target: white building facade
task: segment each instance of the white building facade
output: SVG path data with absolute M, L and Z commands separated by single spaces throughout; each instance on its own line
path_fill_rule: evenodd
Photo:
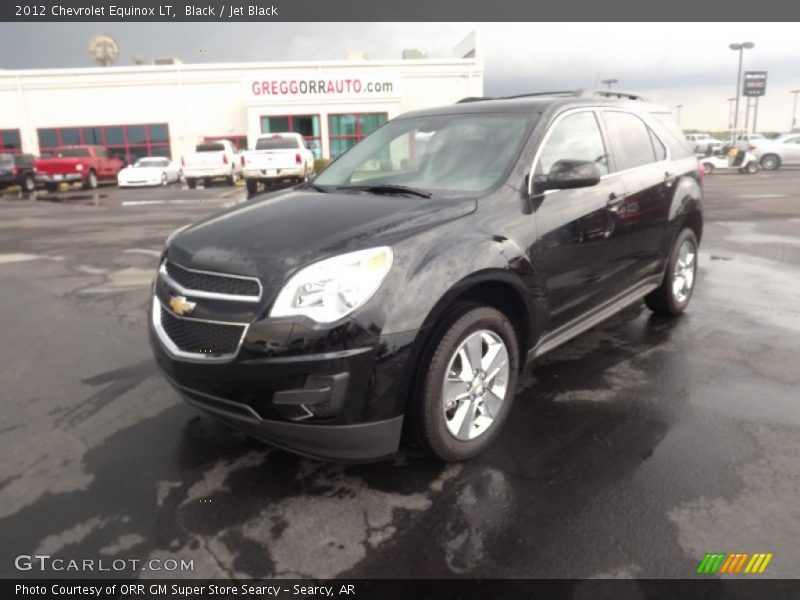
M 43 156 L 60 146 L 75 144 L 99 144 L 132 162 L 142 156 L 169 156 L 176 160 L 192 150 L 196 144 L 209 139 L 230 139 L 240 148 L 250 147 L 259 133 L 294 131 L 303 135 L 318 158 L 334 158 L 386 121 L 407 111 L 453 103 L 462 98 L 483 95 L 483 68 L 473 33 L 456 48 L 454 59 L 365 60 L 211 64 L 180 64 L 45 70 L 0 71 L 0 152 L 24 152 Z

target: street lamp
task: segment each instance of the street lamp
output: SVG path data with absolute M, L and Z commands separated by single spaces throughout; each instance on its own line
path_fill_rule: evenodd
M 611 89 L 612 85 L 618 83 L 618 79 L 612 79 L 614 78 L 610 79 L 606 79 L 602 80 L 601 81 L 602 84 L 606 84 L 609 89 Z
M 681 109 L 682 109 L 684 105 L 680 104 L 678 104 L 677 106 L 676 104 L 677 112 L 677 123 L 680 127 L 681 117 Z
M 729 110 L 728 129 L 732 129 L 733 127 L 733 104 L 736 100 L 735 96 L 734 98 L 730 98 L 726 100 L 729 102 Z
M 737 74 L 736 97 L 733 130 L 737 129 L 738 125 L 739 103 L 741 89 L 742 65 L 744 49 L 751 49 L 754 47 L 754 43 L 750 42 L 744 42 L 742 43 L 733 43 L 729 45 L 730 50 L 739 51 L 739 57 Z
M 800 89 L 796 89 L 789 92 L 794 95 L 793 111 L 792 124 L 792 130 L 794 130 L 796 123 L 797 104 L 798 98 L 798 94 L 800 94 Z

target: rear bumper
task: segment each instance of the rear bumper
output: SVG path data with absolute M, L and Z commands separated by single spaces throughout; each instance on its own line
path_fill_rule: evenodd
M 243 177 L 247 179 L 267 180 L 278 179 L 283 179 L 293 177 L 304 177 L 304 166 L 296 166 L 298 167 L 284 168 L 253 168 L 245 167 L 243 170 Z
M 219 178 L 228 177 L 233 173 L 229 166 L 225 168 L 215 167 L 206 168 L 198 167 L 183 168 L 183 174 L 186 179 Z

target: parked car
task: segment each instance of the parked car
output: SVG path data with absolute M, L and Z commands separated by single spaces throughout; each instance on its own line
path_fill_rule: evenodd
M 206 188 L 212 180 L 223 179 L 230 185 L 235 185 L 239 178 L 241 171 L 240 157 L 231 141 L 225 140 L 202 142 L 196 146 L 195 152 L 186 156 L 182 160 L 181 166 L 187 185 L 191 188 L 195 188 L 198 181 L 202 181 Z
M 179 181 L 182 175 L 180 166 L 168 158 L 160 157 L 146 157 L 138 159 L 134 165 L 123 168 L 118 175 L 118 186 L 123 187 L 152 186 L 159 185 L 163 186 Z
M 253 194 L 257 192 L 259 183 L 266 184 L 279 181 L 290 181 L 299 182 L 304 180 L 314 173 L 314 155 L 306 146 L 304 139 L 299 133 L 273 133 L 259 136 L 256 140 L 253 150 L 242 153 L 243 176 L 245 179 L 248 193 Z
M 23 192 L 29 193 L 35 190 L 34 167 L 35 156 L 28 154 L 20 154 L 0 153 L 0 189 L 4 189 L 11 186 L 19 186 Z
M 721 149 L 723 142 L 711 136 L 707 133 L 692 133 L 685 136 L 688 143 L 694 150 L 695 154 L 711 154 Z
M 657 315 L 676 316 L 686 309 L 696 283 L 698 247 L 702 234 L 702 173 L 669 109 L 615 89 L 473 101 L 401 115 L 366 137 L 306 184 L 266 195 L 213 215 L 173 233 L 165 244 L 153 290 L 149 327 L 154 356 L 166 376 L 187 401 L 223 421 L 271 443 L 305 455 L 338 460 L 374 460 L 394 454 L 402 438 L 446 462 L 467 459 L 488 448 L 508 416 L 524 366 L 641 298 Z
M 87 189 L 95 189 L 100 181 L 116 181 L 117 176 L 124 163 L 119 158 L 111 156 L 104 147 L 92 145 L 76 145 L 57 148 L 50 157 L 37 159 L 34 163 L 36 181 L 42 183 L 51 191 L 55 191 L 61 182 L 72 183 L 79 182 Z
M 800 165 L 800 133 L 795 134 L 786 134 L 773 140 L 762 139 L 755 143 L 755 148 L 754 152 L 764 170 L 773 170 L 777 169 L 783 165 Z

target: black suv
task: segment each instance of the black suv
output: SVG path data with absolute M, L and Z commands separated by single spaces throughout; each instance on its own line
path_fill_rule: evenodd
M 0 190 L 12 186 L 20 186 L 23 192 L 29 193 L 34 191 L 35 187 L 34 170 L 34 164 L 35 157 L 29 154 L 16 154 L 0 153 Z
M 188 402 L 243 431 L 301 454 L 339 460 L 371 460 L 394 454 L 402 437 L 443 460 L 466 460 L 488 447 L 509 414 L 519 375 L 527 363 L 642 298 L 659 315 L 678 315 L 688 305 L 696 278 L 698 245 L 702 232 L 702 171 L 667 109 L 617 90 L 529 95 L 502 99 L 467 99 L 455 105 L 409 113 L 390 121 L 340 157 L 312 182 L 254 199 L 180 230 L 168 239 L 154 285 L 150 322 L 151 340 L 159 366 Z

